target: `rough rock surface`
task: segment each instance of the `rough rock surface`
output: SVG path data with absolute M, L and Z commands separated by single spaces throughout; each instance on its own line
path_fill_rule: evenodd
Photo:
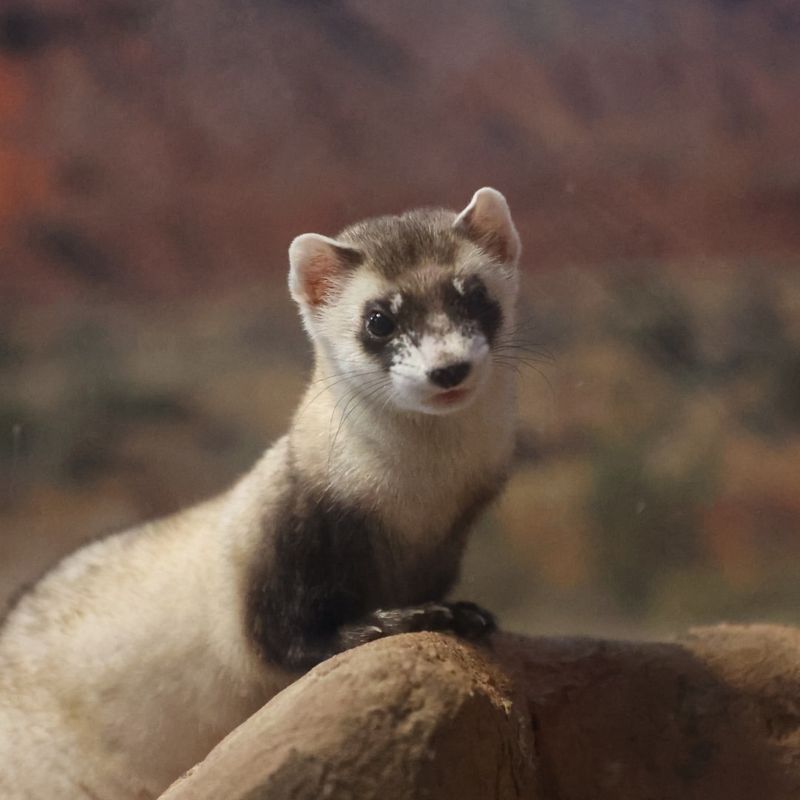
M 675 643 L 630 643 L 585 639 L 544 639 L 497 635 L 490 649 L 479 649 L 438 634 L 415 634 L 384 639 L 344 654 L 324 663 L 288 688 L 229 736 L 201 763 L 164 793 L 161 800 L 315 800 L 319 798 L 477 800 L 692 800 L 743 800 L 758 797 L 780 800 L 800 797 L 800 631 L 774 626 L 724 626 L 697 630 Z

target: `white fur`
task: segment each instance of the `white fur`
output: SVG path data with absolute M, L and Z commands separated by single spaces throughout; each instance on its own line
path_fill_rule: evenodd
M 346 490 L 349 499 L 372 510 L 395 535 L 397 563 L 413 571 L 420 554 L 437 547 L 473 490 L 506 469 L 513 449 L 515 388 L 511 372 L 496 369 L 488 391 L 491 362 L 485 340 L 458 334 L 446 324 L 410 351 L 402 373 L 380 374 L 365 356 L 353 333 L 361 318 L 364 298 L 388 291 L 386 281 L 368 269 L 357 269 L 339 283 L 336 300 L 321 310 L 308 307 L 296 263 L 336 241 L 301 237 L 292 243 L 293 290 L 315 347 L 316 369 L 287 436 L 273 445 L 251 471 L 226 493 L 174 516 L 103 539 L 74 553 L 46 576 L 16 607 L 0 632 L 0 799 L 14 800 L 149 800 L 157 795 L 294 677 L 260 659 L 245 637 L 244 598 L 249 567 L 273 532 L 288 474 L 288 447 L 311 479 Z M 417 411 L 426 403 L 418 394 L 423 374 L 434 365 L 463 356 L 478 365 L 470 379 L 470 399 L 442 416 L 404 411 L 402 397 L 415 397 Z M 511 323 L 517 282 L 515 264 L 487 266 L 477 252 L 468 251 L 457 267 L 460 275 L 479 270 Z
M 477 392 L 484 384 L 492 370 L 488 344 L 482 334 L 466 335 L 459 329 L 453 326 L 446 317 L 435 326 L 440 329 L 437 333 L 423 335 L 417 346 L 405 337 L 404 357 L 393 366 L 390 371 L 394 402 L 398 407 L 406 410 L 439 415 L 453 412 L 467 406 L 475 397 Z M 466 393 L 460 401 L 443 406 L 436 406 L 437 398 L 445 391 L 431 383 L 428 376 L 432 370 L 462 361 L 470 362 L 472 368 L 468 376 L 457 388 Z

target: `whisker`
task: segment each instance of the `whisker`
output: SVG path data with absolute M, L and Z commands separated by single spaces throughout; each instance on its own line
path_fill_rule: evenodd
M 513 371 L 516 375 L 520 375 L 521 371 L 519 366 L 513 363 L 502 361 L 504 360 L 496 360 L 497 366 Z
M 361 412 L 360 415 L 356 416 L 352 421 L 354 426 L 362 419 L 369 409 L 371 401 L 377 396 L 379 399 L 381 394 L 385 392 L 387 396 L 385 396 L 378 413 L 382 412 L 385 407 L 387 400 L 390 395 L 388 387 L 382 384 L 364 398 L 360 408 Z
M 355 377 L 364 378 L 374 375 L 383 375 L 383 369 L 378 369 L 362 372 L 357 372 L 339 373 L 333 376 L 329 376 L 319 379 L 311 384 L 312 385 L 326 381 L 333 381 L 323 386 L 320 390 L 301 407 L 301 411 L 304 410 L 324 394 L 329 391 Z
M 534 330 L 537 328 L 537 320 L 531 313 L 522 318 L 517 320 L 515 324 L 505 329 L 504 334 L 506 335 L 520 332 L 527 329 Z
M 310 386 L 337 378 L 344 377 L 351 377 L 362 376 L 371 374 L 375 374 L 382 371 L 381 369 L 370 369 L 372 370 L 360 371 L 347 371 L 332 373 L 310 382 Z
M 360 404 L 365 404 L 382 388 L 383 380 L 373 380 L 366 385 L 366 392 L 362 392 L 354 391 L 342 411 L 337 429 L 332 442 L 329 447 L 328 460 L 328 473 L 330 474 L 335 447 L 340 433 L 355 410 L 358 409 Z M 332 427 L 333 416 L 330 423 Z
M 548 366 L 552 364 L 549 360 L 536 358 L 526 355 L 524 356 L 513 353 L 495 353 L 495 357 L 518 362 L 527 365 L 541 365 Z
M 512 349 L 525 351 L 548 357 L 555 361 L 555 357 L 550 349 L 540 343 L 532 342 L 527 342 L 522 340 L 510 339 L 500 339 L 494 344 L 494 349 Z
M 493 360 L 501 366 L 512 369 L 517 366 L 517 374 L 522 374 L 519 370 L 519 365 L 529 368 L 539 376 L 547 385 L 554 407 L 556 403 L 556 395 L 555 390 L 547 374 L 534 363 L 529 360 L 515 356 L 494 355 Z
M 333 420 L 337 410 L 343 405 L 342 413 L 343 415 L 352 399 L 358 399 L 360 392 L 369 391 L 373 386 L 378 385 L 384 380 L 382 374 L 380 378 L 376 378 L 363 382 L 357 387 L 352 388 L 349 392 L 345 392 L 337 401 L 333 406 L 329 427 L 332 428 L 333 424 Z
M 495 354 L 505 355 L 514 358 L 531 358 L 539 363 L 554 364 L 556 360 L 552 354 L 542 352 L 537 350 L 515 347 L 499 347 L 494 350 Z

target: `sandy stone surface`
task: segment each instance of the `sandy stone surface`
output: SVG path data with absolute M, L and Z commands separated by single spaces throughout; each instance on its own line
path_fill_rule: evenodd
M 285 690 L 222 742 L 209 756 L 163 795 L 161 800 L 315 800 L 319 798 L 475 800 L 701 800 L 790 799 L 800 797 L 800 631 L 776 626 L 722 626 L 694 631 L 680 641 L 665 643 L 631 643 L 586 639 L 538 639 L 499 634 L 490 649 L 476 648 L 438 634 L 412 634 L 378 641 L 327 661 Z

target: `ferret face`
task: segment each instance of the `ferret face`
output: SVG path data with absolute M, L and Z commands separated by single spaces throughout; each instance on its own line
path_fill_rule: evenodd
M 376 396 L 402 410 L 432 414 L 449 414 L 469 404 L 484 386 L 492 368 L 491 349 L 512 311 L 507 294 L 490 273 L 492 266 L 481 268 L 478 253 L 472 253 L 478 263 L 463 265 L 426 264 L 413 269 L 394 280 L 375 280 L 375 274 L 354 282 L 346 293 L 348 309 L 359 310 L 348 319 L 337 313 L 328 315 L 326 330 L 329 351 L 343 372 L 348 364 L 367 374 L 375 371 L 373 388 Z
M 502 194 L 483 188 L 460 215 L 445 211 L 420 211 L 362 222 L 343 231 L 335 240 L 309 233 L 295 240 L 290 249 L 290 288 L 333 385 L 359 395 L 364 399 L 407 412 L 437 415 L 454 413 L 470 404 L 487 386 L 492 367 L 492 351 L 513 322 L 517 290 L 517 268 L 519 241 Z

